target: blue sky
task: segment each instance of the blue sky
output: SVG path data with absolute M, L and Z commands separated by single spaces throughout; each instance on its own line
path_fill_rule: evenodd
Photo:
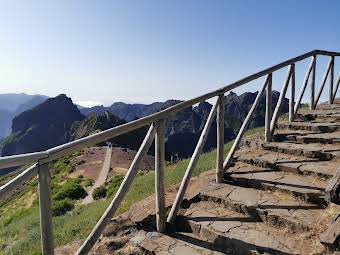
M 340 51 L 340 1 L 287 0 L 283 1 L 256 0 L 252 1 L 206 1 L 194 0 L 166 1 L 126 0 L 122 1 L 64 0 L 53 1 L 13 0 L 0 0 L 0 93 L 21 92 L 45 94 L 49 96 L 65 93 L 76 101 L 92 101 L 108 105 L 115 101 L 136 102 L 148 103 L 172 98 L 179 99 L 187 99 L 220 87 L 262 69 L 296 55 L 316 48 L 336 51 Z M 280 90 L 282 74 L 278 74 L 273 87 Z M 256 85 L 238 89 L 237 93 L 256 90 Z M 302 63 L 301 76 L 305 68 L 308 63 Z M 326 60 L 320 60 L 324 66 Z

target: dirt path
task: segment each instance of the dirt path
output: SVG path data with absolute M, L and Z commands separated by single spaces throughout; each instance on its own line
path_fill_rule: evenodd
M 87 190 L 88 196 L 83 199 L 82 204 L 87 204 L 92 202 L 93 200 L 92 194 L 93 194 L 94 189 L 99 187 L 104 184 L 106 180 L 110 169 L 112 152 L 112 146 L 108 146 L 106 152 L 104 162 L 101 170 L 94 184 Z

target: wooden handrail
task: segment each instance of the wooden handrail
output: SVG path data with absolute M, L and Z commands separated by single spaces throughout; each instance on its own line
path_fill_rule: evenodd
M 340 56 L 340 53 L 318 50 L 314 50 L 298 56 L 285 61 L 271 67 L 258 72 L 218 89 L 200 96 L 180 103 L 161 111 L 116 127 L 70 142 L 55 147 L 41 153 L 45 157 L 42 161 L 42 163 L 50 162 L 73 152 L 105 141 L 134 130 L 150 124 L 161 119 L 167 118 L 171 115 L 193 105 L 217 96 L 224 94 L 229 91 L 241 86 L 247 83 L 274 72 L 282 68 L 303 60 L 314 55 Z M 19 155 L 11 156 L 12 162 L 11 166 L 17 166 L 33 162 L 37 159 L 26 154 L 21 154 Z M 6 162 L 9 157 L 0 157 L 0 169 L 7 167 Z
M 124 179 L 112 201 L 88 237 L 79 249 L 76 254 L 87 254 L 91 249 L 107 225 L 128 191 L 138 170 L 138 166 L 141 160 L 147 153 L 155 137 L 155 179 L 156 201 L 156 225 L 159 232 L 166 232 L 165 211 L 164 170 L 165 156 L 165 120 L 174 114 L 186 108 L 215 97 L 218 97 L 211 110 L 208 118 L 187 168 L 175 200 L 167 219 L 167 223 L 173 223 L 182 202 L 193 172 L 201 154 L 211 126 L 217 111 L 217 145 L 216 168 L 216 182 L 223 182 L 224 171 L 229 166 L 244 134 L 265 90 L 266 92 L 265 139 L 269 143 L 274 132 L 279 112 L 288 87 L 291 81 L 291 93 L 289 107 L 289 121 L 293 122 L 311 76 L 311 109 L 315 108 L 323 91 L 327 79 L 330 73 L 329 92 L 329 104 L 334 101 L 340 82 L 340 75 L 334 86 L 334 58 L 340 56 L 340 53 L 320 50 L 313 50 L 248 76 L 221 88 L 192 99 L 180 103 L 161 111 L 116 127 L 40 152 L 30 153 L 4 157 L 0 157 L 0 168 L 24 165 L 30 163 L 36 163 L 0 188 L 0 199 L 4 198 L 19 185 L 38 174 L 40 211 L 40 219 L 42 246 L 43 255 L 54 253 L 52 218 L 51 207 L 51 196 L 50 173 L 48 163 L 75 151 L 100 143 L 147 125 L 151 125 Z M 224 130 L 224 93 L 257 79 L 266 76 L 265 81 L 245 119 L 226 159 L 223 164 Z M 289 69 L 273 114 L 271 110 L 272 100 L 272 77 L 274 72 L 288 66 Z M 300 93 L 295 103 L 295 63 L 310 57 L 314 57 L 308 69 Z M 317 55 L 329 56 L 330 60 L 318 94 L 315 101 L 315 81 L 316 59 Z
M 37 164 L 34 164 L 22 172 L 14 178 L 2 186 L 0 188 L 0 200 L 2 200 L 9 196 L 18 186 L 22 184 L 26 181 L 29 180 L 37 175 Z

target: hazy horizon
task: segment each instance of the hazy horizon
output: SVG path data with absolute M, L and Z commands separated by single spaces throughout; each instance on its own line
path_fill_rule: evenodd
M 103 1 L 99 2 L 87 1 L 0 1 L 0 29 L 1 33 L 0 48 L 0 93 L 14 93 L 43 94 L 51 97 L 64 93 L 71 97 L 74 101 L 89 105 L 107 105 L 119 101 L 130 103 L 149 103 L 171 99 L 185 100 L 221 87 L 236 80 L 294 56 L 317 48 L 334 51 L 340 51 L 339 40 L 340 36 L 335 29 L 340 22 L 340 2 L 296 1 L 275 2 L 261 1 L 216 1 L 212 2 L 200 1 Z M 274 74 L 274 89 L 279 91 L 284 73 Z M 257 84 L 234 90 L 239 94 L 248 91 L 258 90 Z M 297 80 L 299 88 L 308 62 L 303 62 Z M 319 69 L 316 74 L 318 83 L 324 70 Z M 328 60 L 320 58 L 319 63 L 324 66 Z M 336 66 L 336 77 L 340 68 Z

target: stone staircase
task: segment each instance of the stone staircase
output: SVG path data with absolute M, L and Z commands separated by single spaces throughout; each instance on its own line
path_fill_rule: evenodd
M 261 139 L 247 143 L 236 153 L 233 166 L 228 169 L 227 181 L 222 184 L 215 183 L 212 175 L 205 177 L 210 178 L 209 185 L 202 187 L 198 195 L 182 206 L 172 233 L 167 235 L 154 232 L 148 232 L 139 244 L 145 253 L 156 254 L 288 254 L 332 254 L 340 245 L 340 206 L 329 202 L 325 197 L 325 190 L 330 180 L 340 166 L 340 104 L 322 105 L 316 110 L 300 109 L 295 122 L 288 124 L 284 122 L 278 123 L 278 128 L 274 136 L 274 142 L 266 143 Z

